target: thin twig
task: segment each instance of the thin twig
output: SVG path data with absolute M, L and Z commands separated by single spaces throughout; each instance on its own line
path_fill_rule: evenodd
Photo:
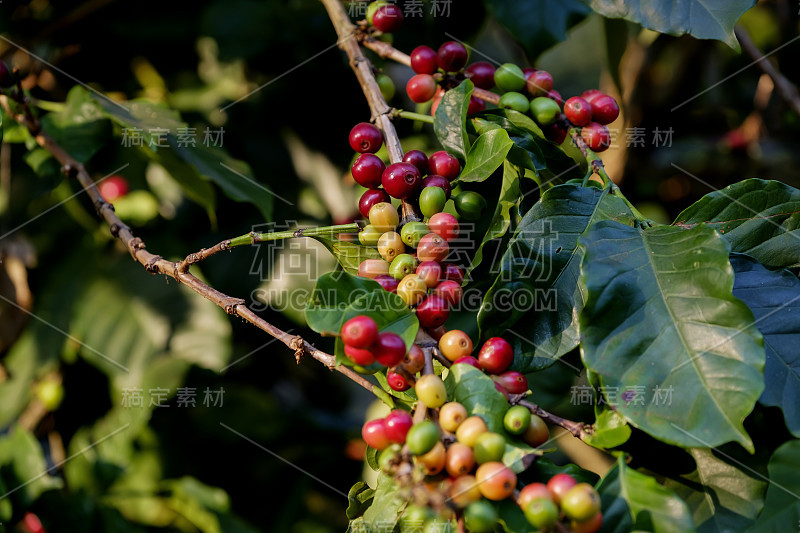
M 752 58 L 756 61 L 760 69 L 772 79 L 778 92 L 786 104 L 790 106 L 799 116 L 800 114 L 800 93 L 797 87 L 790 81 L 766 58 L 764 53 L 755 45 L 745 28 L 740 25 L 736 25 L 735 29 L 735 33 L 744 51 Z
M 9 116 L 31 132 L 39 146 L 48 151 L 61 165 L 68 177 L 76 179 L 91 199 L 98 213 L 110 226 L 111 233 L 125 245 L 133 259 L 141 264 L 149 273 L 166 275 L 182 283 L 194 291 L 223 309 L 229 314 L 238 316 L 280 341 L 293 350 L 298 363 L 303 355 L 309 355 L 332 370 L 338 371 L 371 392 L 375 393 L 375 385 L 350 369 L 342 365 L 336 365 L 335 357 L 318 349 L 298 336 L 292 335 L 274 326 L 257 315 L 245 305 L 245 300 L 229 296 L 213 288 L 188 272 L 191 261 L 172 262 L 148 251 L 142 239 L 135 236 L 132 231 L 116 214 L 112 205 L 103 199 L 94 182 L 82 164 L 76 160 L 49 136 L 38 128 L 38 124 L 29 122 L 30 113 L 14 113 L 6 95 L 0 95 L 0 104 Z M 27 100 L 17 101 L 23 108 L 27 106 Z
M 584 423 L 571 421 L 563 418 L 557 415 L 552 414 L 533 403 L 523 400 L 518 402 L 518 404 L 528 408 L 531 412 L 546 421 L 559 426 L 570 432 L 576 437 L 584 441 L 589 436 Z

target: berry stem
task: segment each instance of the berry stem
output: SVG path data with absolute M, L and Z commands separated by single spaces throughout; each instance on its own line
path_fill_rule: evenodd
M 390 160 L 393 163 L 401 162 L 404 154 L 399 138 L 392 122 L 391 109 L 383 97 L 375 77 L 373 68 L 369 60 L 363 54 L 356 37 L 360 32 L 359 28 L 351 22 L 340 0 L 321 0 L 326 9 L 338 36 L 338 45 L 348 56 L 350 63 L 367 100 L 373 120 L 383 133 Z M 413 220 L 423 220 L 414 205 L 402 200 L 402 217 L 404 221 Z
M 418 121 L 426 123 L 433 124 L 434 122 L 434 117 L 429 115 L 397 109 L 394 109 L 392 113 L 393 116 L 405 119 Z

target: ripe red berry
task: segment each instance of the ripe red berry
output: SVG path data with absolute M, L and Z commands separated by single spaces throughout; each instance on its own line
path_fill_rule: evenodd
M 384 431 L 389 440 L 394 443 L 402 444 L 405 442 L 407 433 L 413 424 L 413 420 L 410 414 L 404 411 L 398 409 L 390 412 L 383 420 Z
M 509 343 L 500 337 L 492 337 L 485 342 L 481 348 L 478 355 L 478 359 L 484 369 L 489 373 L 496 374 L 502 372 L 508 368 L 513 361 L 514 357 L 513 349 Z
M 417 74 L 435 74 L 438 68 L 437 55 L 435 50 L 428 46 L 422 45 L 413 50 L 410 55 L 412 69 Z
M 346 357 L 356 364 L 362 366 L 368 366 L 375 362 L 374 354 L 368 349 L 357 348 L 353 346 L 345 344 L 344 346 L 344 350 Z
M 620 109 L 615 99 L 610 96 L 604 95 L 594 98 L 591 105 L 592 109 L 592 120 L 604 125 L 609 124 L 615 121 L 619 115 Z
M 416 309 L 416 314 L 421 326 L 425 328 L 435 328 L 444 324 L 449 316 L 449 312 L 447 302 L 437 295 L 431 294 L 425 298 L 422 302 Z
M 411 150 L 405 153 L 402 161 L 416 166 L 422 176 L 428 175 L 429 171 L 428 157 L 422 150 Z
M 375 155 L 370 153 L 365 153 L 358 156 L 351 167 L 351 172 L 355 181 L 364 187 L 369 188 L 376 188 L 380 187 L 382 174 L 385 169 L 385 165 L 381 159 Z
M 553 89 L 553 79 L 549 72 L 542 70 L 538 70 L 530 74 L 530 75 L 527 79 L 527 90 L 534 96 L 545 96 Z
M 404 359 L 406 352 L 406 348 L 405 343 L 400 336 L 392 332 L 383 332 L 379 334 L 377 341 L 372 348 L 375 359 L 381 364 L 390 367 L 397 365 Z
M 366 422 L 362 427 L 361 436 L 368 446 L 378 450 L 382 450 L 389 446 L 391 442 L 387 436 L 385 431 L 383 418 Z
M 437 151 L 429 157 L 429 165 L 430 173 L 439 175 L 452 182 L 456 177 L 457 178 L 460 171 L 460 164 L 457 158 L 445 151 Z
M 9 68 L 5 62 L 0 61 L 0 88 L 6 88 L 11 86 L 14 82 L 12 72 Z
M 557 144 L 562 144 L 566 138 L 568 131 L 558 122 L 553 124 L 541 127 L 545 136 L 548 140 Z
M 108 202 L 112 202 L 126 195 L 129 189 L 127 181 L 124 177 L 117 175 L 112 175 L 99 183 L 98 188 L 100 195 Z
M 427 287 L 430 288 L 437 286 L 440 281 L 442 273 L 442 269 L 440 264 L 434 261 L 423 261 L 416 267 L 416 274 L 422 278 L 425 282 Z
M 422 190 L 426 187 L 438 187 L 444 190 L 447 199 L 449 199 L 451 195 L 451 186 L 449 181 L 442 176 L 436 174 L 432 174 L 423 179 L 422 186 Z
M 383 141 L 383 137 L 381 132 L 377 127 L 370 123 L 362 122 L 353 127 L 349 135 L 349 142 L 352 149 L 357 152 L 362 153 L 375 153 L 381 148 Z
M 485 102 L 478 98 L 473 96 L 470 100 L 470 105 L 469 103 L 467 114 L 471 115 L 479 112 L 485 110 Z
M 604 93 L 598 89 L 591 89 L 584 91 L 581 95 L 581 97 L 591 104 L 597 98 L 601 96 L 605 96 L 605 93 Z
M 457 219 L 451 214 L 442 212 L 432 215 L 428 222 L 428 227 L 432 232 L 437 234 L 449 242 L 457 237 L 459 229 L 459 225 Z
M 460 70 L 466 65 L 468 57 L 467 49 L 462 44 L 455 41 L 448 41 L 441 45 L 437 53 L 437 58 L 438 66 L 447 72 L 455 72 Z
M 449 245 L 442 237 L 435 233 L 428 233 L 421 238 L 417 246 L 417 258 L 421 261 L 432 261 L 441 262 L 446 258 L 449 253 Z
M 578 483 L 571 475 L 563 473 L 559 473 L 550 478 L 546 485 L 548 489 L 551 493 L 556 504 L 559 504 L 563 495 Z
M 439 326 L 441 327 L 429 329 L 428 332 L 431 337 L 438 342 L 445 333 L 447 333 L 447 329 L 443 326 Z
M 450 305 L 456 305 L 461 299 L 463 295 L 463 290 L 459 282 L 449 280 L 445 280 L 437 284 L 432 293 L 441 297 Z
M 443 96 L 445 92 L 443 88 L 439 87 L 432 101 L 430 114 L 435 117 L 436 111 Z
M 371 189 L 364 192 L 359 201 L 359 211 L 363 217 L 368 217 L 370 209 L 375 205 L 379 203 L 389 203 L 391 199 L 385 190 L 380 189 Z
M 491 63 L 484 61 L 480 61 L 471 64 L 464 70 L 475 87 L 487 90 L 491 90 L 495 85 L 494 79 L 495 69 Z
M 567 118 L 573 125 L 580 126 L 585 126 L 592 120 L 592 105 L 590 104 L 584 99 L 580 97 L 571 97 L 566 102 L 564 106 L 564 112 Z
M 393 33 L 401 28 L 403 21 L 403 13 L 401 8 L 394 4 L 388 4 L 378 9 L 373 16 L 372 22 L 374 27 L 380 31 L 386 33 Z
M 464 272 L 462 268 L 456 265 L 447 263 L 449 264 L 443 264 L 443 279 L 448 280 L 456 281 L 459 285 L 463 283 L 464 277 Z
M 513 394 L 524 394 L 528 389 L 528 384 L 527 379 L 522 373 L 515 371 L 509 370 L 493 377 L 495 381 L 503 386 L 509 392 Z
M 388 370 L 387 373 L 387 381 L 389 386 L 394 390 L 400 392 L 404 391 L 410 388 L 410 385 L 407 380 L 402 374 Z
M 396 293 L 399 280 L 390 275 L 386 274 L 382 274 L 372 278 L 382 286 L 384 290 L 394 293 Z
M 342 328 L 341 333 L 342 340 L 345 344 L 358 348 L 368 348 L 374 344 L 378 337 L 378 328 L 376 323 L 371 317 L 364 315 L 359 315 L 345 322 Z
M 418 74 L 414 76 L 407 82 L 406 89 L 408 95 L 411 100 L 416 103 L 423 103 L 432 99 L 436 93 L 437 83 L 431 75 L 427 74 Z
M 402 364 L 406 371 L 413 375 L 421 371 L 424 365 L 425 359 L 423 351 L 415 344 L 413 344 L 405 356 Z
M 607 126 L 595 122 L 591 122 L 581 129 L 581 136 L 589 148 L 596 152 L 600 152 L 605 151 L 611 144 L 610 133 Z
M 390 196 L 400 199 L 405 199 L 414 195 L 420 188 L 422 180 L 419 170 L 413 164 L 401 162 L 389 165 L 384 172 L 382 176 L 382 183 L 385 190 Z
M 546 96 L 551 99 L 558 103 L 558 104 L 560 108 L 563 104 L 563 99 L 560 93 L 557 91 L 553 89 L 548 92 Z
M 476 368 L 483 371 L 479 361 L 475 358 L 471 356 L 464 356 L 456 359 L 452 364 L 467 364 Z

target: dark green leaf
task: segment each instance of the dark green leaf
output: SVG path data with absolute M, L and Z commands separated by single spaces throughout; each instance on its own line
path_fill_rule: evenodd
M 340 324 L 336 331 L 340 330 L 343 323 L 351 318 L 360 315 L 365 315 L 374 319 L 380 331 L 388 331 L 393 332 L 402 337 L 408 349 L 414 341 L 419 327 L 419 323 L 415 315 L 400 297 L 393 293 L 383 290 L 364 294 L 351 302 L 342 315 Z M 344 354 L 344 344 L 339 336 L 336 341 L 336 356 L 339 363 L 353 365 Z
M 601 495 L 604 518 L 600 533 L 627 533 L 633 529 L 651 531 L 655 533 L 689 533 L 695 531 L 690 512 L 685 503 L 670 489 L 661 485 L 653 478 L 628 467 L 625 462 L 624 457 L 620 457 L 615 467 L 597 484 L 597 490 Z
M 631 434 L 631 430 L 624 417 L 613 410 L 608 409 L 603 411 L 597 418 L 593 426 L 594 432 L 586 439 L 586 443 L 599 448 L 608 449 L 623 445 L 629 438 Z
M 734 25 L 741 15 L 755 4 L 755 0 L 635 0 L 623 2 L 616 0 L 582 0 L 593 9 L 605 17 L 614 18 L 622 18 L 639 23 L 646 28 L 676 36 L 688 33 L 699 39 L 715 39 L 723 41 L 736 50 L 740 49 L 733 31 Z
M 718 230 L 731 245 L 731 251 L 748 254 L 770 269 L 783 268 L 800 265 L 800 191 L 783 183 L 758 179 L 748 179 L 707 195 L 679 214 L 674 225 L 685 228 L 692 227 L 704 222 Z
M 474 87 L 471 81 L 467 80 L 456 87 L 446 92 L 442 98 L 434 116 L 434 131 L 441 145 L 448 151 L 461 159 L 465 160 L 470 145 L 466 129 L 466 118 L 472 92 Z
M 793 440 L 783 444 L 775 451 L 770 460 L 768 468 L 770 482 L 767 490 L 764 508 L 754 526 L 746 531 L 750 533 L 785 533 L 797 530 L 800 518 L 800 441 Z
M 674 480 L 669 479 L 664 483 L 687 503 L 692 512 L 693 520 L 700 533 L 723 533 L 731 531 L 743 531 L 752 524 L 763 506 L 766 483 L 753 478 L 740 468 L 717 457 L 709 448 L 693 448 L 688 450 L 694 459 L 697 467 L 695 471 Z
M 583 361 L 586 367 L 600 376 L 610 403 L 635 426 L 666 442 L 691 447 L 717 445 L 734 440 L 752 452 L 752 441 L 741 425 L 763 390 L 764 349 L 761 335 L 755 326 L 752 312 L 732 294 L 733 276 L 726 243 L 716 231 L 704 226 L 688 230 L 663 225 L 644 231 L 611 221 L 602 221 L 593 226 L 580 240 L 586 251 L 582 266 L 582 273 L 588 297 L 580 318 Z
M 312 238 L 322 243 L 334 256 L 341 267 L 350 274 L 357 275 L 359 266 L 365 259 L 382 259 L 376 248 L 364 246 L 352 242 L 340 240 L 332 237 L 313 236 Z
M 469 280 L 470 274 L 483 260 L 483 251 L 486 244 L 505 235 L 511 224 L 511 209 L 519 202 L 520 189 L 519 185 L 520 175 L 520 170 L 516 168 L 505 160 L 500 195 L 494 213 L 490 222 L 489 227 L 475 253 L 468 269 L 466 276 Z
M 568 29 L 580 22 L 589 11 L 586 6 L 576 0 L 486 0 L 485 4 L 491 13 L 511 34 L 524 47 L 530 58 L 535 58 L 546 49 L 566 39 Z
M 750 308 L 756 319 L 756 325 L 764 337 L 766 360 L 764 374 L 765 388 L 759 400 L 764 405 L 781 407 L 786 424 L 795 437 L 800 438 L 800 347 L 800 280 L 788 271 L 770 271 L 748 256 L 731 253 L 730 261 L 735 273 L 733 294 Z
M 344 271 L 337 271 L 324 274 L 318 278 L 312 294 L 307 303 L 305 315 L 308 326 L 313 330 L 323 335 L 338 335 L 344 312 L 350 303 L 369 292 L 384 290 L 378 283 L 370 279 L 352 275 Z
M 516 356 L 513 369 L 525 372 L 543 368 L 554 363 L 557 358 L 571 350 L 578 344 L 578 314 L 583 306 L 584 300 L 579 281 L 582 251 L 578 246 L 578 237 L 599 220 L 616 220 L 629 223 L 633 218 L 629 209 L 620 198 L 602 190 L 571 185 L 561 185 L 547 191 L 542 198 L 523 218 L 502 260 L 500 272 L 484 299 L 478 318 L 482 338 L 499 335 L 513 326 L 514 336 L 509 338 L 515 345 Z
M 111 125 L 101 110 L 95 103 L 90 93 L 79 86 L 75 86 L 68 94 L 63 110 L 47 114 L 42 120 L 42 127 L 59 145 L 78 161 L 85 163 L 100 149 L 104 146 L 111 135 Z
M 585 482 L 593 485 L 598 482 L 599 476 L 591 471 L 585 470 L 574 464 L 558 465 L 554 463 L 546 457 L 542 457 L 530 469 L 527 473 L 532 475 L 534 479 L 545 482 L 558 473 L 565 473 L 573 477 L 579 482 Z
M 502 165 L 509 151 L 514 144 L 509 138 L 508 134 L 504 129 L 496 128 L 480 135 L 470 149 L 462 172 L 458 179 L 459 182 L 482 182 L 488 178 Z
M 62 480 L 56 477 L 51 476 L 41 447 L 34 436 L 23 428 L 16 426 L 0 438 L 0 478 L 7 489 L 3 496 L 22 503 L 21 507 L 27 508 L 43 491 L 62 487 Z

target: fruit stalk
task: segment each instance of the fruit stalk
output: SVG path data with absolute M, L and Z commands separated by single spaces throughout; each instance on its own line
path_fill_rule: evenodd
M 321 0 L 326 9 L 338 36 L 338 45 L 348 56 L 350 63 L 367 100 L 373 119 L 383 133 L 390 160 L 394 164 L 402 161 L 404 154 L 399 138 L 392 122 L 391 115 L 392 110 L 383 97 L 373 72 L 372 66 L 368 59 L 364 56 L 356 36 L 359 30 L 350 20 L 340 0 Z M 417 210 L 413 205 L 403 200 L 401 218 L 405 221 L 422 219 Z
M 531 413 L 537 415 L 546 421 L 559 426 L 570 432 L 576 437 L 584 441 L 588 435 L 585 424 L 568 420 L 548 412 L 531 402 L 523 400 L 518 402 L 518 405 L 521 405 L 529 409 Z

